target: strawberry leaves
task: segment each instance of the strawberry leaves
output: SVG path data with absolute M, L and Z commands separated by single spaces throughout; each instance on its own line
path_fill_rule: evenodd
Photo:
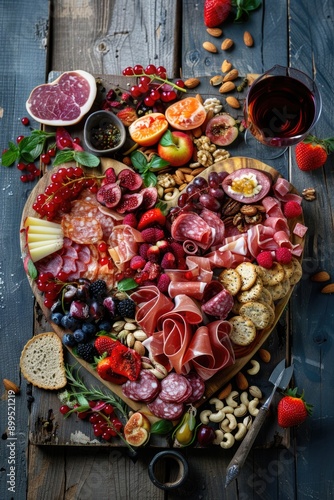
M 232 6 L 236 8 L 236 13 L 235 22 L 245 20 L 248 18 L 251 12 L 257 9 L 261 6 L 261 0 L 232 0 Z

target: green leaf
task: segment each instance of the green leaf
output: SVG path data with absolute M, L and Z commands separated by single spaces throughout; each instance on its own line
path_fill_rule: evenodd
M 156 175 L 152 172 L 148 171 L 143 174 L 142 175 L 143 180 L 146 187 L 154 186 L 157 184 L 157 180 Z
M 160 144 L 163 146 L 169 147 L 170 146 L 175 146 L 175 143 L 173 139 L 173 136 L 170 130 L 167 130 L 160 140 Z
M 131 155 L 131 161 L 133 165 L 133 166 L 139 173 L 143 173 L 147 168 L 147 160 L 144 154 L 139 151 L 134 151 Z
M 14 143 L 10 142 L 9 141 L 9 146 L 7 150 L 3 153 L 1 158 L 1 162 L 4 167 L 8 167 L 12 165 L 17 159 L 19 159 L 20 154 L 19 153 L 19 149 Z
M 57 166 L 67 162 L 75 160 L 74 159 L 74 151 L 72 150 L 63 149 L 65 150 L 58 151 L 56 155 L 55 159 L 53 163 L 53 166 Z
M 159 170 L 169 165 L 169 162 L 165 160 L 164 160 L 159 156 L 154 154 L 151 160 L 148 164 L 149 169 L 153 171 Z
M 128 291 L 134 289 L 138 287 L 138 285 L 133 278 L 125 278 L 118 283 L 117 287 L 119 291 Z
M 173 429 L 173 425 L 171 421 L 162 419 L 157 421 L 152 424 L 151 429 L 151 434 L 156 434 L 163 435 L 167 434 Z
M 29 259 L 27 265 L 28 274 L 31 279 L 34 280 L 37 278 L 38 274 L 38 272 L 34 264 L 31 259 Z
M 44 146 L 44 143 L 40 143 L 35 145 L 35 147 L 29 150 L 25 150 L 21 151 L 21 156 L 27 163 L 33 162 L 42 154 Z
M 96 156 L 90 153 L 83 151 L 74 151 L 73 157 L 75 161 L 84 166 L 89 167 L 96 167 L 100 164 L 100 159 Z
M 77 400 L 80 406 L 82 406 L 89 407 L 86 409 L 90 408 L 89 405 L 89 403 L 87 399 L 83 395 L 79 394 L 78 393 Z

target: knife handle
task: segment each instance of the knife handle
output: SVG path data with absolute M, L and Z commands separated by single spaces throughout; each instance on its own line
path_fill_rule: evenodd
M 254 421 L 246 435 L 239 446 L 236 452 L 229 465 L 228 464 L 228 469 L 234 465 L 236 465 L 240 468 L 242 467 L 247 457 L 258 434 L 266 418 L 268 413 L 268 409 L 261 407 Z

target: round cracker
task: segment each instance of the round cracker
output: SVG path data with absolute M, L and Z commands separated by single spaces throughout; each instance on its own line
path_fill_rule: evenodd
M 229 320 L 232 326 L 232 330 L 229 336 L 231 341 L 235 344 L 242 346 L 246 346 L 250 344 L 255 340 L 256 336 L 256 328 L 253 322 L 249 319 L 239 315 L 233 317 Z
M 256 328 L 257 329 L 261 330 L 267 327 L 271 324 L 272 320 L 272 316 L 271 312 L 269 308 L 266 304 L 256 301 L 250 301 L 250 302 L 243 304 L 240 309 L 239 314 L 240 315 L 252 320 Z
M 265 286 L 264 285 L 260 295 L 256 300 L 259 302 L 265 303 L 266 304 L 272 307 L 274 307 L 272 296 Z
M 236 267 L 236 271 L 238 272 L 241 277 L 241 291 L 244 291 L 250 289 L 254 284 L 257 278 L 256 267 L 253 263 L 249 262 L 243 262 Z
M 278 283 L 274 285 L 266 285 L 266 287 L 265 287 L 270 293 L 274 302 L 282 298 L 283 290 L 284 290 L 282 284 L 280 283 Z
M 285 277 L 284 269 L 282 265 L 278 262 L 274 262 L 272 267 L 269 269 L 267 269 L 261 266 L 257 266 L 257 272 L 261 278 L 263 282 L 264 285 L 269 285 L 271 286 L 276 284 L 282 281 Z
M 290 279 L 292 276 L 294 272 L 294 264 L 292 260 L 291 259 L 290 263 L 285 264 L 281 264 L 283 268 L 285 273 L 285 277 L 286 279 Z
M 237 298 L 240 302 L 245 303 L 253 300 L 257 300 L 257 299 L 261 294 L 263 288 L 263 284 L 261 279 L 258 275 L 253 286 L 248 290 L 242 291 L 237 294 Z
M 240 274 L 235 270 L 237 269 L 224 269 L 220 274 L 218 278 L 219 280 L 223 285 L 233 296 L 237 294 L 240 290 L 242 282 L 242 280 Z
M 297 284 L 300 280 L 302 276 L 302 267 L 299 261 L 294 257 L 292 259 L 293 266 L 294 268 L 293 273 L 289 280 L 291 285 L 293 285 Z

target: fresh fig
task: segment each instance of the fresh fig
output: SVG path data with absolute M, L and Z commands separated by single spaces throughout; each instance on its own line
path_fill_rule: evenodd
M 226 177 L 225 178 L 222 183 L 222 187 L 224 191 L 230 198 L 247 204 L 256 203 L 265 197 L 270 190 L 272 183 L 271 175 L 253 168 L 243 168 L 233 172 Z
M 143 201 L 143 195 L 140 193 L 134 193 L 130 194 L 127 194 L 123 195 L 121 200 L 116 209 L 117 213 L 123 214 L 128 212 L 132 212 L 138 209 L 141 205 Z
M 136 191 L 141 188 L 143 181 L 140 175 L 133 171 L 129 169 L 125 169 L 121 171 L 120 171 L 117 179 L 121 187 L 128 189 L 130 191 Z
M 143 196 L 143 200 L 141 208 L 145 210 L 147 210 L 153 208 L 157 202 L 158 196 L 157 189 L 154 187 L 146 187 L 148 188 L 143 188 L 140 192 Z
M 226 146 L 232 143 L 237 137 L 239 132 L 236 121 L 232 116 L 227 113 L 223 113 L 212 118 L 208 121 L 206 128 L 205 134 L 210 140 L 213 144 L 221 146 Z
M 113 208 L 117 206 L 120 201 L 122 197 L 122 193 L 121 189 L 117 183 L 108 183 L 101 186 L 97 192 L 96 196 L 98 201 L 103 205 L 109 208 Z
M 109 167 L 105 172 L 105 177 L 102 181 L 102 185 L 106 184 L 115 183 L 116 183 L 117 177 L 116 173 L 114 169 L 115 168 Z

